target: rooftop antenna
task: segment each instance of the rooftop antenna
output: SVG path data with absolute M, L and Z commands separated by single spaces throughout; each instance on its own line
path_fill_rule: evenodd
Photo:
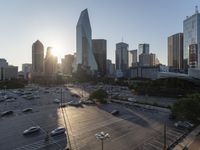
M 122 36 L 122 38 L 122 43 L 124 40 Z
M 195 12 L 197 15 L 198 11 L 198 6 L 196 4 L 195 8 Z

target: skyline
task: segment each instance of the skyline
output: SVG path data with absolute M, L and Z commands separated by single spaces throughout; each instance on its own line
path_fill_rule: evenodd
M 107 39 L 107 58 L 115 62 L 115 50 L 116 44 L 122 41 L 129 44 L 129 50 L 138 49 L 138 44 L 142 43 L 146 43 L 150 44 L 150 52 L 155 53 L 159 59 L 163 64 L 167 64 L 167 37 L 176 33 L 183 32 L 183 21 L 186 17 L 194 14 L 196 4 L 200 7 L 199 3 L 195 0 L 189 2 L 185 0 L 184 3 L 180 0 L 161 1 L 157 0 L 150 2 L 146 0 L 134 0 L 136 1 L 127 0 L 126 3 L 118 1 L 110 0 L 109 3 L 105 0 L 100 2 L 98 1 L 85 0 L 83 4 L 81 1 L 68 1 L 60 0 L 56 2 L 52 0 L 37 1 L 29 1 L 21 0 L 13 2 L 11 0 L 5 2 L 0 6 L 1 10 L 0 16 L 2 20 L 2 24 L 0 25 L 1 39 L 2 44 L 0 46 L 1 51 L 3 51 L 1 58 L 5 58 L 11 65 L 17 65 L 20 71 L 22 63 L 31 63 L 31 48 L 33 43 L 38 39 L 43 43 L 45 49 L 44 54 L 46 54 L 46 48 L 50 46 L 59 51 L 58 59 L 62 58 L 67 54 L 73 54 L 76 50 L 76 25 L 81 11 L 88 7 L 93 39 Z

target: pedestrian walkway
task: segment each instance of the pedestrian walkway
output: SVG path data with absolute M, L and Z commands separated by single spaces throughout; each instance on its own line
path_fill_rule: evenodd
M 198 126 L 190 133 L 178 144 L 176 146 L 173 150 L 183 150 L 184 148 L 188 148 L 192 143 L 195 139 L 200 131 L 200 125 Z

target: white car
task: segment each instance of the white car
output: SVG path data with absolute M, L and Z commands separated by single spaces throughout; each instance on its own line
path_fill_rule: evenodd
M 23 130 L 23 135 L 26 135 L 31 134 L 37 132 L 41 131 L 40 130 L 40 127 L 38 126 L 34 126 L 32 127 L 31 127 L 27 129 L 24 131 Z
M 58 99 L 54 99 L 53 102 L 56 103 L 60 103 L 62 101 Z
M 50 135 L 53 136 L 65 133 L 65 128 L 63 127 L 59 127 L 51 131 Z

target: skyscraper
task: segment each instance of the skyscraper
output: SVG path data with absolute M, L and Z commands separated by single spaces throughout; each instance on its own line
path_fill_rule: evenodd
M 62 70 L 62 73 L 68 75 L 72 75 L 72 64 L 74 60 L 74 55 L 69 54 L 64 56 L 66 57 L 64 59 L 63 57 L 61 64 L 62 62 L 62 68 L 61 66 Z
M 183 55 L 184 63 L 184 68 L 186 68 L 186 70 L 189 66 L 189 45 L 193 44 L 197 44 L 197 49 L 198 47 L 197 54 L 197 63 L 199 68 L 200 66 L 200 35 L 200 13 L 198 12 L 197 5 L 196 8 L 195 14 L 194 14 L 191 16 L 186 18 L 183 22 L 184 41 L 184 51 Z
M 94 56 L 97 63 L 98 69 L 98 73 L 102 76 L 106 75 L 106 58 L 107 48 L 107 44 L 106 40 L 102 39 L 93 39 L 92 42 L 92 47 Z
M 45 61 L 44 62 L 44 66 L 45 70 L 44 73 L 45 71 L 45 76 L 54 76 L 56 74 L 57 70 L 57 57 L 52 54 L 52 47 L 48 47 L 46 53 Z
M 87 9 L 86 9 L 82 11 L 76 27 L 76 53 L 75 66 L 74 71 L 78 71 L 76 70 L 80 68 L 82 69 L 87 70 L 94 72 L 97 71 L 97 64 L 94 57 L 92 49 L 92 33 Z
M 170 68 L 177 69 L 183 69 L 183 33 L 178 33 L 173 35 L 169 37 L 168 38 L 168 65 Z
M 34 75 L 42 75 L 42 74 L 44 70 L 44 63 L 43 65 L 44 57 L 44 48 L 42 43 L 38 40 L 34 43 L 33 42 L 32 49 L 32 71 Z
M 122 71 L 123 72 L 128 69 L 128 44 L 121 42 L 119 43 L 117 43 L 116 46 L 116 70 Z
M 155 54 L 151 53 L 149 54 L 143 53 L 139 55 L 139 65 L 142 66 L 155 66 L 156 62 L 155 63 L 156 58 Z
M 145 44 L 139 44 L 138 47 L 138 55 L 137 59 L 139 60 L 139 55 L 142 54 L 149 54 L 149 50 L 150 48 L 149 44 L 143 43 Z
M 189 46 L 189 67 L 192 68 L 197 68 L 198 66 L 197 61 L 198 63 L 198 56 L 197 58 L 198 53 L 197 55 L 198 49 L 198 45 L 196 44 L 192 44 L 190 45 Z
M 137 50 L 130 50 L 128 53 L 129 61 L 128 63 L 130 68 L 131 67 L 137 66 Z

